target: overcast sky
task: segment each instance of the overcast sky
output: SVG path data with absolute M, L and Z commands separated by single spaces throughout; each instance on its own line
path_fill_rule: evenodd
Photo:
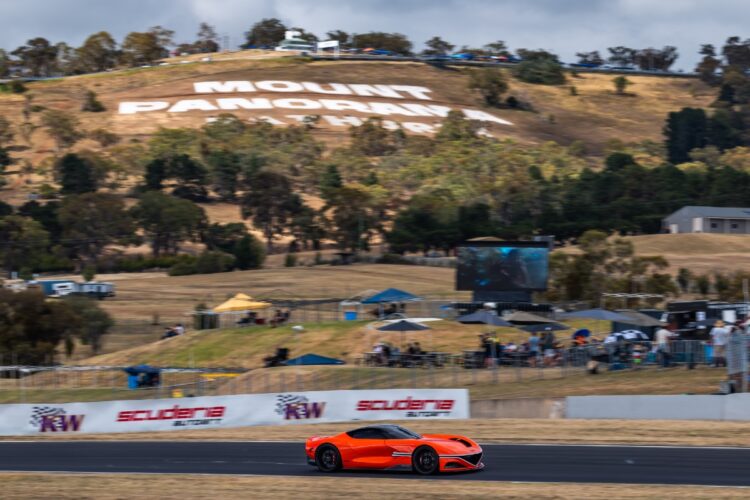
M 129 31 L 143 31 L 154 25 L 161 25 L 176 31 L 176 42 L 193 41 L 199 23 L 204 20 L 215 26 L 220 34 L 227 34 L 234 47 L 244 40 L 243 34 L 255 22 L 265 17 L 277 17 L 288 25 L 300 26 L 322 37 L 327 30 L 341 29 L 348 32 L 384 31 L 405 33 L 421 50 L 424 41 L 437 34 L 455 45 L 480 46 L 497 39 L 504 40 L 512 48 L 544 48 L 558 53 L 564 61 L 573 61 L 576 51 L 600 50 L 604 54 L 608 46 L 623 45 L 638 48 L 676 45 L 680 55 L 675 68 L 692 69 L 698 59 L 697 51 L 703 42 L 720 46 L 728 36 L 735 35 L 750 39 L 750 1 L 744 0 L 294 0 L 0 0 L 0 47 L 10 51 L 34 36 L 44 36 L 53 42 L 64 41 L 77 47 L 89 34 L 102 30 L 109 31 L 119 42 Z

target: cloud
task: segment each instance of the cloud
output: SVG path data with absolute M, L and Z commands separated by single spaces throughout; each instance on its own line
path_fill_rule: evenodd
M 608 46 L 623 45 L 637 48 L 676 45 L 681 55 L 676 67 L 692 69 L 698 59 L 698 49 L 703 42 L 719 45 L 730 35 L 746 36 L 746 19 L 750 18 L 750 3 L 745 0 L 662 0 L 658 2 L 651 0 L 351 0 L 134 0 L 123 2 L 92 0 L 37 0 L 11 1 L 0 2 L 0 16 L 3 26 L 0 36 L 0 46 L 10 51 L 34 36 L 43 36 L 54 42 L 63 41 L 78 46 L 89 34 L 102 30 L 108 31 L 120 41 L 129 31 L 142 31 L 158 24 L 175 30 L 177 42 L 194 40 L 198 24 L 204 21 L 216 26 L 218 33 L 229 36 L 231 45 L 237 46 L 244 40 L 243 33 L 261 18 L 277 17 L 290 26 L 300 26 L 321 36 L 334 28 L 356 33 L 374 30 L 405 33 L 420 48 L 425 40 L 437 35 L 457 45 L 480 46 L 495 40 L 505 40 L 511 48 L 545 48 L 558 53 L 564 61 L 574 61 L 576 52 L 598 50 L 605 54 Z

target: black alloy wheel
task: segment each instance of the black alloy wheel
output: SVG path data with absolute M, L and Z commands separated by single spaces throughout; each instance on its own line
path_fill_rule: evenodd
M 435 450 L 428 446 L 424 446 L 415 450 L 412 459 L 413 470 L 422 475 L 429 475 L 436 474 L 439 470 L 439 458 Z
M 340 454 L 335 446 L 329 444 L 325 444 L 316 449 L 316 465 L 321 472 L 334 472 L 341 469 L 342 465 Z

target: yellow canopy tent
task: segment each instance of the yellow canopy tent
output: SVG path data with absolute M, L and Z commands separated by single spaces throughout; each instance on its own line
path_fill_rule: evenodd
M 265 309 L 271 307 L 271 304 L 267 302 L 257 301 L 246 295 L 241 293 L 240 293 L 225 302 L 214 308 L 213 311 L 217 313 L 228 312 L 238 312 L 252 310 Z

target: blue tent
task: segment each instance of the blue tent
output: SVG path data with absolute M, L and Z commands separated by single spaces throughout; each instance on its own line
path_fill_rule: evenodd
M 420 298 L 408 292 L 394 288 L 388 288 L 376 294 L 361 301 L 362 304 L 394 303 L 420 300 Z
M 297 365 L 341 365 L 346 363 L 342 360 L 323 356 L 311 353 L 308 353 L 301 356 L 286 361 L 286 366 Z

